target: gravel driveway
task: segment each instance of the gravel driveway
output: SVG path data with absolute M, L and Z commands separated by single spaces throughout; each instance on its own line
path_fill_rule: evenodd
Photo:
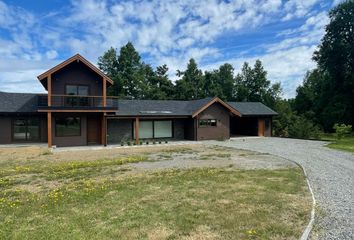
M 354 154 L 330 149 L 324 146 L 327 142 L 291 139 L 275 138 L 237 138 L 229 141 L 221 142 L 213 141 L 208 143 L 219 145 L 267 153 L 292 160 L 302 165 L 306 171 L 314 192 L 318 208 L 316 215 L 315 230 L 312 234 L 312 238 L 317 239 L 354 239 Z

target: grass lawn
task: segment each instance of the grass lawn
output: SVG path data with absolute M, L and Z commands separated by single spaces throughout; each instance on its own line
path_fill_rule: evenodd
M 74 162 L 70 161 L 58 162 L 41 160 L 39 165 L 33 160 L 16 160 L 17 165 L 1 161 L 0 180 L 0 239 L 298 239 L 308 221 L 311 203 L 304 178 L 300 169 L 292 168 L 273 170 L 239 170 L 231 168 L 212 168 L 135 172 L 131 172 L 124 165 L 130 162 L 146 161 L 146 156 L 140 154 L 113 159 Z
M 333 143 L 328 144 L 327 146 L 330 148 L 347 151 L 354 153 L 354 134 L 352 134 L 349 136 L 345 137 L 341 139 L 337 139 L 334 134 L 325 134 L 321 136 L 321 140 L 331 141 Z

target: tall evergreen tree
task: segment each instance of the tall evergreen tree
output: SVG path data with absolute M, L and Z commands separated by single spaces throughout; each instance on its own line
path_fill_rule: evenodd
M 318 50 L 314 54 L 314 59 L 318 65 L 318 69 L 321 73 L 319 88 L 320 95 L 318 100 L 320 105 L 317 113 L 320 117 L 323 125 L 326 130 L 331 130 L 335 123 L 345 123 L 354 125 L 354 1 L 348 0 L 335 7 L 329 14 L 330 22 L 326 27 L 326 32 L 322 40 Z M 300 98 L 301 96 L 296 97 Z
M 169 79 L 168 74 L 168 69 L 167 65 L 163 64 L 165 65 L 159 66 L 157 67 L 155 71 L 152 71 L 152 69 L 149 69 L 150 74 L 148 74 L 147 82 L 148 84 L 146 87 L 146 99 L 160 100 L 171 99 L 173 98 L 174 92 L 174 86 L 171 80 Z
M 191 59 L 190 59 L 186 70 L 184 71 L 177 70 L 177 76 L 182 78 L 176 81 L 176 98 L 179 99 L 186 100 L 199 99 L 205 97 L 204 90 L 205 85 L 204 84 L 204 77 L 202 71 L 198 68 L 197 64 L 193 58 Z

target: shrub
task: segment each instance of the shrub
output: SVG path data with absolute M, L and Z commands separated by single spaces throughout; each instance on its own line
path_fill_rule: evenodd
M 121 141 L 120 145 L 123 146 L 124 146 L 124 141 Z
M 351 133 L 352 129 L 352 125 L 339 124 L 337 123 L 335 124 L 334 124 L 333 128 L 335 131 L 337 139 L 340 139 L 347 135 Z
M 288 130 L 289 134 L 289 137 L 304 139 L 319 139 L 321 131 L 319 127 L 316 125 L 310 120 L 303 116 L 295 116 L 293 117 L 293 121 L 289 126 Z
M 127 145 L 130 146 L 131 144 L 131 142 L 129 141 L 127 141 Z

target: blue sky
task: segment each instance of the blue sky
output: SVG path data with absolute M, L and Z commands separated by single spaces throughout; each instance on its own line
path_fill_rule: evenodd
M 44 92 L 43 88 L 38 82 L 36 76 L 78 52 L 96 65 L 98 56 L 112 46 L 118 49 L 130 40 L 142 56 L 144 62 L 154 65 L 168 64 L 170 77 L 175 80 L 176 69 L 185 70 L 188 59 L 194 57 L 202 70 L 214 69 L 226 62 L 231 63 L 237 73 L 245 60 L 253 64 L 256 59 L 260 59 L 268 72 L 268 78 L 273 82 L 281 82 L 285 98 L 294 97 L 296 88 L 301 83 L 306 71 L 313 69 L 315 65 L 311 58 L 323 35 L 325 26 L 328 22 L 328 10 L 341 1 L 335 0 L 290 0 L 286 1 L 274 0 L 265 0 L 255 1 L 251 0 L 219 1 L 215 0 L 195 1 L 188 0 L 178 1 L 171 0 L 143 1 L 81 0 L 38 0 L 34 1 L 22 0 L 0 1 L 0 91 L 21 92 Z

